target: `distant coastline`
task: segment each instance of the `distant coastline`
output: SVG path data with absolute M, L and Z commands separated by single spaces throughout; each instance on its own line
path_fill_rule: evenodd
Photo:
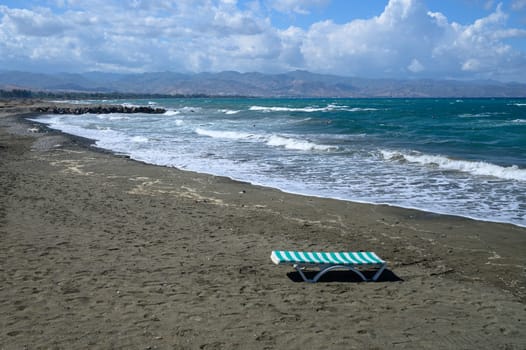
M 35 91 L 27 89 L 0 89 L 0 99 L 8 100 L 11 99 L 31 99 L 54 100 L 60 99 L 67 100 L 110 100 L 133 99 L 153 99 L 176 98 L 221 98 L 226 97 L 219 95 L 193 94 L 177 94 L 173 95 L 161 94 L 136 93 L 112 92 L 107 93 L 101 92 L 88 92 L 50 91 Z M 237 95 L 235 96 L 227 96 L 229 97 L 250 98 L 250 96 Z
M 246 73 L 231 71 L 212 73 L 187 74 L 171 72 L 157 72 L 138 74 L 117 74 L 94 72 L 73 74 L 69 73 L 46 74 L 15 71 L 0 71 L 0 97 L 56 98 L 60 96 L 66 98 L 89 98 L 93 99 L 116 98 L 162 98 L 219 97 L 306 98 L 521 98 L 526 97 L 526 84 L 486 80 L 477 81 L 420 79 L 372 79 L 311 73 L 307 71 L 294 71 L 280 74 Z
M 109 93 L 93 92 L 68 92 L 36 91 L 21 89 L 5 90 L 0 88 L 0 100 L 8 101 L 11 100 L 39 100 L 52 102 L 67 103 L 70 101 L 93 101 L 97 104 L 103 101 L 125 100 L 170 99 L 190 99 L 209 98 L 213 99 L 230 98 L 266 98 L 260 96 L 238 95 L 221 95 L 195 94 L 177 94 L 173 95 L 159 94 L 149 94 L 114 92 Z M 395 99 L 449 99 L 453 98 L 466 99 L 506 99 L 511 98 L 524 99 L 526 96 L 522 97 L 501 97 L 497 96 L 475 97 L 436 97 L 424 96 L 414 97 L 398 96 L 396 97 L 389 97 Z M 285 98 L 300 99 L 322 99 L 331 97 L 287 96 L 274 96 L 271 98 L 281 99 Z M 387 97 L 353 97 L 357 99 L 382 99 Z M 348 99 L 345 97 L 336 97 L 336 99 Z M 126 112 L 114 111 L 117 113 L 128 113 Z M 73 111 L 72 114 L 78 114 Z

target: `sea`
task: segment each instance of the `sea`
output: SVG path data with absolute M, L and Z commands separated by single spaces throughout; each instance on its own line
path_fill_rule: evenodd
M 33 119 L 54 129 L 95 140 L 95 146 L 147 163 L 227 177 L 292 193 L 367 203 L 390 205 L 495 222 L 501 222 L 526 227 L 526 99 L 347 99 L 175 98 L 171 99 L 66 101 L 72 103 L 104 103 L 162 107 L 168 110 L 163 114 L 118 114 L 44 115 Z

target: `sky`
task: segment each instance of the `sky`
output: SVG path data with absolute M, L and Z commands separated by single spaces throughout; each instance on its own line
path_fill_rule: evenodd
M 134 73 L 171 71 L 184 73 L 226 71 L 278 73 L 296 70 L 307 70 L 312 72 L 371 78 L 416 78 L 513 81 L 526 83 L 526 0 L 264 0 L 41 0 L 0 0 L 0 70 L 18 70 L 47 73 L 101 71 L 105 72 Z

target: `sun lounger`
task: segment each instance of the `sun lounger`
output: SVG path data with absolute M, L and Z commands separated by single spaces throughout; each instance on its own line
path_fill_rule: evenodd
M 347 269 L 353 271 L 365 281 L 369 281 L 360 270 L 374 268 L 378 270 L 370 280 L 376 281 L 386 268 L 386 262 L 379 257 L 373 252 L 311 252 L 289 251 L 272 251 L 271 255 L 271 259 L 275 264 L 280 265 L 286 264 L 291 265 L 299 272 L 304 281 L 314 283 L 318 281 L 322 275 L 329 271 L 337 269 Z M 320 270 L 312 279 L 308 279 L 302 271 L 309 267 L 318 267 Z

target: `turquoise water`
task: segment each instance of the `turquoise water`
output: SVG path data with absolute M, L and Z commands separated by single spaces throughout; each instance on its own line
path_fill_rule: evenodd
M 150 163 L 224 176 L 297 193 L 371 203 L 381 203 L 526 226 L 526 99 L 164 99 L 154 100 L 104 101 L 110 103 L 123 103 L 160 106 L 169 110 L 164 115 L 120 114 L 72 116 L 54 115 L 40 117 L 39 121 L 66 132 L 98 140 L 96 145 Z M 95 101 L 76 101 L 83 104 Z

